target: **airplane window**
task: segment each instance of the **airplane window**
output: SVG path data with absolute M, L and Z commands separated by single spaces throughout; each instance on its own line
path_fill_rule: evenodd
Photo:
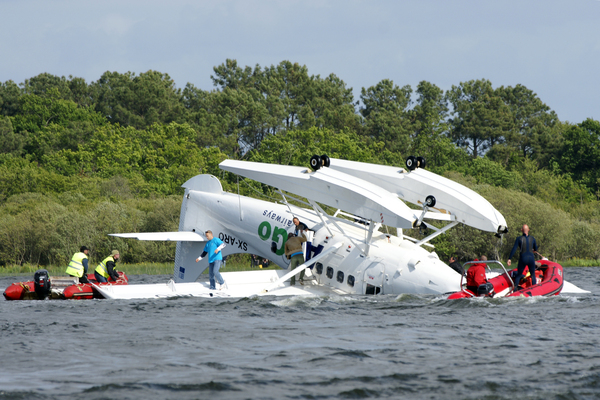
M 333 278 L 334 271 L 332 267 L 327 267 L 327 269 L 326 276 L 331 279 L 332 278 Z
M 321 263 L 317 262 L 316 265 L 316 270 L 317 274 L 322 274 L 323 270 L 323 265 Z
M 344 275 L 343 271 L 338 271 L 337 274 L 337 281 L 341 283 L 343 283 L 344 279 Z
M 349 275 L 347 279 L 347 284 L 351 287 L 353 287 L 355 282 L 355 277 L 353 275 Z

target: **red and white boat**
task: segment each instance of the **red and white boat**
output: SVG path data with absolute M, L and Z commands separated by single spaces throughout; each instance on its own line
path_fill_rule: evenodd
M 102 286 L 109 285 L 128 285 L 128 279 L 126 275 L 120 271 L 118 273 L 120 277 L 116 282 L 111 279 L 108 283 L 98 283 L 93 273 L 87 275 L 88 279 L 91 283 L 79 283 L 78 278 L 68 276 L 54 277 L 50 277 L 46 270 L 38 270 L 34 275 L 34 280 L 25 282 L 19 282 L 11 284 L 3 293 L 6 300 L 35 300 L 48 298 L 53 299 L 83 299 L 104 298 L 101 293 L 94 289 L 94 285 Z
M 564 280 L 563 268 L 560 264 L 547 260 L 536 261 L 536 285 L 532 285 L 531 277 L 527 267 L 525 270 L 526 277 L 522 279 L 520 287 L 515 290 L 513 280 L 516 274 L 517 269 L 506 271 L 501 263 L 495 260 L 489 261 L 478 261 L 465 263 L 465 265 L 477 263 L 482 263 L 491 264 L 496 263 L 501 265 L 504 272 L 492 277 L 493 273 L 488 273 L 488 284 L 493 285 L 493 292 L 490 287 L 479 289 L 479 295 L 463 287 L 461 278 L 461 286 L 462 290 L 451 294 L 447 299 L 455 299 L 475 297 L 525 297 L 558 295 L 563 288 Z

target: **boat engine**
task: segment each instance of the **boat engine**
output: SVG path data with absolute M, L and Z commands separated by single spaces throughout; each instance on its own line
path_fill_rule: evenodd
M 48 271 L 44 269 L 40 269 L 34 273 L 34 288 L 35 292 L 40 300 L 45 299 L 50 293 L 50 281 Z
M 495 294 L 494 288 L 492 283 L 487 282 L 487 283 L 479 285 L 477 292 L 477 296 L 493 297 Z

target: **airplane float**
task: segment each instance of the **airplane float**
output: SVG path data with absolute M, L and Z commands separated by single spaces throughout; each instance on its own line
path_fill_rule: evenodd
M 504 217 L 483 197 L 462 185 L 424 169 L 425 161 L 422 157 L 408 157 L 405 168 L 334 159 L 323 155 L 310 158 L 312 168 L 231 160 L 220 163 L 220 169 L 275 187 L 281 195 L 282 202 L 270 202 L 223 191 L 220 181 L 213 175 L 198 175 L 185 182 L 178 232 L 128 233 L 110 234 L 115 237 L 177 242 L 173 278 L 165 284 L 111 285 L 95 288 L 106 298 L 123 299 L 189 296 L 208 297 L 243 297 L 255 295 L 356 294 L 444 294 L 460 290 L 461 276 L 441 260 L 435 252 L 426 250 L 423 246 L 432 247 L 430 240 L 461 223 L 498 236 L 508 231 Z M 227 245 L 222 251 L 223 256 L 239 253 L 253 254 L 277 264 L 281 269 L 221 273 L 226 283 L 224 290 L 210 290 L 207 282 L 196 282 L 208 265 L 207 257 L 196 263 L 207 241 L 204 233 L 209 229 Z M 295 231 L 294 216 L 309 227 L 305 249 L 305 263 L 292 271 L 288 271 L 289 262 L 283 252 L 288 233 Z M 418 229 L 430 220 L 442 222 L 441 228 L 428 224 L 433 233 L 419 240 L 403 235 L 404 229 Z M 305 285 L 290 286 L 289 278 L 306 269 Z M 382 231 L 384 227 L 397 227 L 397 236 Z M 338 210 L 330 216 L 319 203 Z M 409 208 L 407 202 L 419 208 Z M 570 288 L 565 281 L 564 291 Z M 573 291 L 580 290 L 572 284 Z

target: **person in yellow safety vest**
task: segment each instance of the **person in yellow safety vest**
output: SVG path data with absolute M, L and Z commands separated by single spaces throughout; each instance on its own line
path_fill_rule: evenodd
M 96 268 L 95 273 L 96 280 L 99 282 L 108 282 L 109 277 L 115 281 L 119 279 L 119 274 L 115 268 L 115 264 L 120 257 L 119 250 L 113 250 L 110 256 L 106 257 Z
M 79 283 L 90 283 L 87 277 L 88 265 L 88 258 L 89 250 L 86 246 L 82 246 L 79 252 L 74 254 L 66 270 L 66 273 L 71 276 L 79 278 Z

